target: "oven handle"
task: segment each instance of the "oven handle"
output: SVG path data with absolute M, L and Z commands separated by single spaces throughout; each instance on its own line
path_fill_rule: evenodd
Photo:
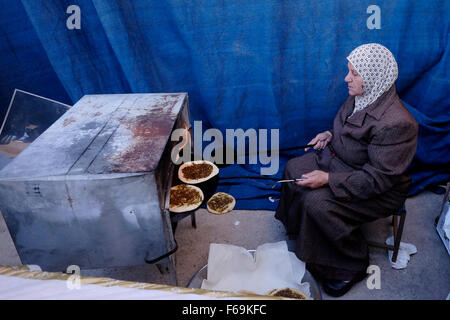
M 152 264 L 157 262 L 173 254 L 177 251 L 178 247 L 178 245 L 176 240 L 174 237 L 175 246 L 172 250 L 159 257 L 155 259 L 149 260 L 145 259 L 145 262 L 149 264 Z

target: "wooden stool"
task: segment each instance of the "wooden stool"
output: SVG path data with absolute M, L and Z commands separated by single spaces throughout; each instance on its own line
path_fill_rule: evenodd
M 175 232 L 175 231 L 179 221 L 184 218 L 190 216 L 191 218 L 191 224 L 193 228 L 197 228 L 196 223 L 195 210 L 194 210 L 192 211 L 191 211 L 183 213 L 170 213 L 171 220 L 172 226 L 172 230 L 174 234 Z
M 392 262 L 396 262 L 400 245 L 406 217 L 406 211 L 404 204 L 401 209 L 400 209 L 392 215 L 392 224 L 393 228 L 394 246 L 383 243 L 371 241 L 367 241 L 368 245 L 374 247 L 385 248 L 389 250 L 393 250 Z

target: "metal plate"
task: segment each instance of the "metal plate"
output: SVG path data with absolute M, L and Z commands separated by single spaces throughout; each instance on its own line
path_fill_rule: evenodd
M 7 167 L 8 171 L 0 170 L 0 178 L 39 177 L 70 174 L 80 174 L 87 173 L 92 174 L 149 172 L 154 171 L 158 164 L 180 110 L 188 96 L 185 92 L 178 94 L 129 94 L 107 95 L 86 95 L 79 101 L 12 162 Z

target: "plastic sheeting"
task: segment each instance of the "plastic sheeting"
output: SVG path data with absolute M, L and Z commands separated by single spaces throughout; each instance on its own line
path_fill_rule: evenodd
M 30 0 L 14 1 L 0 0 L 0 46 L 1 50 L 0 105 L 4 108 L 15 87 L 71 104 L 86 94 L 142 92 L 188 92 L 192 120 L 202 120 L 204 128 L 214 127 L 223 131 L 227 128 L 280 129 L 280 147 L 285 148 L 308 142 L 316 133 L 331 128 L 333 118 L 347 94 L 344 78 L 346 71 L 346 57 L 352 49 L 363 43 L 378 42 L 389 48 L 397 59 L 400 71 L 397 87 L 401 98 L 420 124 L 418 151 L 412 166 L 413 187 L 410 193 L 415 194 L 431 184 L 449 180 L 450 147 L 449 36 L 450 2 L 442 0 L 418 1 L 376 1 L 381 10 L 381 29 L 368 29 L 365 23 L 371 14 L 366 12 L 369 2 L 339 1 L 226 1 L 194 0 L 188 1 L 168 0 L 162 1 L 140 0 Z M 267 200 L 268 190 L 260 185 L 228 181 L 235 184 L 222 185 L 220 190 L 254 200 L 237 201 L 236 209 L 273 209 L 277 205 Z M 81 8 L 81 30 L 70 30 L 66 27 L 67 7 L 75 4 Z M 228 175 L 259 174 L 259 165 L 234 165 L 221 172 Z M 290 157 L 301 155 L 302 150 L 283 155 L 277 177 L 281 175 L 285 161 Z

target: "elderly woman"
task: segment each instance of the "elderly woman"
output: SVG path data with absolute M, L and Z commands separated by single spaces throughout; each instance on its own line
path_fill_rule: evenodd
M 283 222 L 288 234 L 297 238 L 295 252 L 298 258 L 306 262 L 308 270 L 322 279 L 324 291 L 333 296 L 340 296 L 346 293 L 355 283 L 364 279 L 369 262 L 368 255 L 368 248 L 360 229 L 361 225 L 390 215 L 402 206 L 407 196 L 410 183 L 410 179 L 405 173 L 416 151 L 418 128 L 417 123 L 398 97 L 394 83 L 398 75 L 397 64 L 391 52 L 382 45 L 372 43 L 359 46 L 348 55 L 348 73 L 345 78 L 350 95 L 343 104 L 334 120 L 333 129 L 319 134 L 310 142 L 316 151 L 291 160 L 287 163 L 283 179 L 302 178 L 303 180 L 283 185 L 281 197 L 275 217 Z

